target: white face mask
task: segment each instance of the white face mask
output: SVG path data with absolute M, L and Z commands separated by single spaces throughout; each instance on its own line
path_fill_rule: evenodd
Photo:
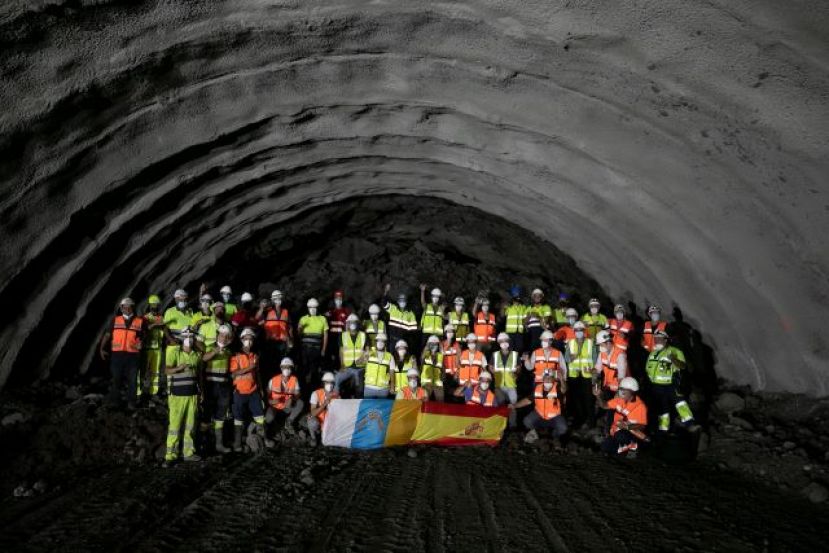
M 309 315 L 314 316 L 318 315 L 317 314 L 317 308 L 315 308 L 311 307 L 313 308 L 308 308 Z
M 185 301 L 178 301 L 176 305 L 177 305 L 178 309 L 183 310 L 187 307 L 187 302 Z
M 193 345 L 193 343 L 192 338 L 185 338 L 182 343 L 182 347 L 186 349 L 191 349 Z
M 654 346 L 655 351 L 660 351 L 664 349 L 665 348 L 665 344 L 661 343 L 656 343 Z
M 477 344 L 473 342 L 468 344 L 468 349 L 471 351 L 475 351 L 477 347 Z
M 250 349 L 252 346 L 252 340 L 248 339 L 244 339 L 246 340 L 242 340 L 242 343 L 243 347 Z
M 510 346 L 509 342 L 501 342 L 500 344 L 500 348 L 502 351 L 506 351 L 508 350 Z
M 133 315 L 134 314 L 130 311 L 131 312 L 126 312 L 126 311 L 122 309 L 121 312 L 123 317 L 127 319 L 130 319 Z
M 429 349 L 433 352 L 437 351 L 439 346 L 438 344 L 429 344 Z
M 624 316 L 625 316 L 623 312 L 617 312 L 615 315 L 616 319 L 620 321 L 624 320 Z
M 543 340 L 545 341 L 541 341 L 541 344 L 542 348 L 546 349 L 550 347 L 550 342 L 547 340 Z
M 551 382 L 544 382 L 543 385 L 543 387 L 545 391 L 549 391 L 552 389 L 553 385 L 553 383 Z
M 595 315 L 598 314 L 599 310 L 599 308 L 597 307 L 591 307 L 590 310 L 591 314 Z
M 407 302 L 405 301 L 398 301 L 397 303 L 399 308 L 402 310 L 406 308 L 407 304 Z
M 342 306 L 342 299 L 337 298 L 337 299 L 334 300 L 334 304 L 336 308 L 341 308 Z
M 456 312 L 460 314 L 463 310 L 463 305 L 457 305 L 455 306 Z
M 407 350 L 405 349 L 397 349 L 398 356 L 401 358 L 405 357 Z
M 488 381 L 481 381 L 479 385 L 480 389 L 484 391 L 488 390 L 489 386 L 490 385 Z
M 576 331 L 575 334 L 576 338 L 579 339 L 583 339 L 584 337 L 584 332 L 582 331 Z
M 385 342 L 381 341 L 378 341 L 376 346 L 378 351 L 381 351 L 385 349 Z
M 574 325 L 576 321 L 576 318 L 572 317 L 568 317 L 567 319 L 570 326 Z
M 324 390 L 327 392 L 331 392 L 334 388 L 334 384 L 332 383 L 325 383 L 324 386 Z
M 431 298 L 432 302 L 434 305 L 438 305 L 438 304 L 440 300 L 440 296 L 432 296 Z
M 281 305 L 282 301 L 282 299 L 281 297 L 277 297 L 272 299 L 274 305 Z
M 281 374 L 282 372 L 283 377 L 286 378 L 286 379 L 290 377 L 292 371 L 291 370 L 292 369 L 287 369 L 282 369 Z
M 446 337 L 449 342 L 452 342 L 454 338 L 454 333 L 448 332 L 447 334 L 446 332 Z
M 484 304 L 484 305 L 481 306 L 481 309 L 483 313 L 487 313 L 489 310 L 489 305 Z
M 230 302 L 231 296 L 230 294 L 229 294 L 223 294 L 221 295 L 225 303 Z
M 418 380 L 416 379 L 409 379 L 409 386 L 413 389 L 417 388 L 418 384 Z
M 373 321 L 377 321 L 378 319 L 378 314 L 370 314 L 370 319 Z
M 349 329 L 352 331 L 356 331 L 358 328 L 358 323 L 349 323 Z
M 658 313 L 652 313 L 650 317 L 651 321 L 655 323 L 659 321 L 660 319 L 660 314 Z

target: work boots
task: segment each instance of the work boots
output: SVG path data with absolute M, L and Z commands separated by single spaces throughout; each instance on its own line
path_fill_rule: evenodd
M 223 440 L 223 428 L 219 427 L 214 429 L 215 437 L 215 452 L 223 454 L 232 451 L 224 445 Z
M 243 451 L 242 444 L 242 440 L 244 429 L 244 427 L 239 425 L 234 425 L 234 434 L 233 451 L 238 453 Z

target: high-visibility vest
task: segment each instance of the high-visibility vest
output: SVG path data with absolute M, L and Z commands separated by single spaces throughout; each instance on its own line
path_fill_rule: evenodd
M 556 348 L 550 348 L 546 352 L 543 348 L 539 348 L 534 351 L 534 365 L 533 369 L 535 376 L 535 382 L 539 383 L 543 381 L 543 377 L 545 373 L 551 374 L 557 377 L 560 368 L 561 360 L 561 353 Z
M 431 335 L 441 335 L 443 331 L 443 306 L 435 305 L 430 303 L 426 305 L 421 317 L 421 329 L 424 334 Z
M 452 376 L 456 375 L 458 362 L 457 355 L 460 348 L 459 343 L 455 341 L 450 344 L 448 340 L 443 342 L 443 365 L 445 370 L 448 375 Z
M 516 374 L 519 364 L 519 357 L 518 353 L 514 351 L 508 352 L 506 364 L 503 359 L 503 353 L 499 351 L 493 354 L 494 379 L 497 387 L 512 388 L 516 388 Z
M 542 304 L 540 305 L 532 305 L 526 308 L 527 322 L 526 327 L 527 329 L 534 328 L 541 328 L 545 318 L 551 318 L 553 317 L 551 306 Z
M 176 396 L 192 396 L 198 394 L 197 379 L 197 372 L 201 357 L 197 351 L 184 352 L 180 346 L 172 346 L 167 349 L 166 362 L 166 367 L 174 367 L 182 365 L 188 365 L 187 369 L 169 376 L 170 394 Z
M 278 410 L 284 409 L 289 399 L 298 396 L 299 392 L 298 378 L 294 375 L 289 376 L 286 382 L 282 374 L 272 377 L 269 388 L 269 404 Z
M 149 329 L 149 325 L 163 323 L 163 316 L 159 314 L 148 313 L 144 315 L 145 327 L 145 338 L 143 342 L 144 349 L 149 349 L 156 350 L 162 347 L 164 339 L 164 329 L 160 327 Z
M 524 319 L 527 313 L 527 306 L 520 304 L 510 304 L 505 309 L 506 321 L 505 330 L 507 334 L 524 333 Z
M 366 334 L 370 348 L 376 348 L 376 335 L 380 333 L 386 333 L 386 327 L 385 322 L 379 319 L 377 321 L 373 321 L 369 319 L 363 322 L 363 330 Z
M 390 377 L 389 373 L 392 358 L 392 354 L 386 351 L 381 354 L 375 350 L 372 350 L 368 358 L 366 365 L 364 382 L 366 386 L 377 388 L 388 388 Z
M 684 354 L 679 350 L 672 346 L 668 346 L 660 351 L 653 350 L 649 355 L 646 362 L 646 373 L 653 384 L 660 385 L 667 385 L 672 383 L 674 373 L 679 372 L 679 368 L 674 364 L 673 359 L 684 361 Z
M 468 312 L 463 312 L 459 315 L 455 309 L 447 315 L 448 324 L 452 324 L 455 329 L 455 336 L 464 339 L 469 332 L 470 319 Z
M 408 370 L 414 368 L 414 358 L 408 353 L 401 363 L 395 358 L 396 371 L 394 376 L 395 382 L 395 389 L 400 390 L 408 385 L 408 378 L 407 374 Z
M 299 319 L 298 327 L 302 334 L 304 340 L 310 338 L 315 341 L 321 340 L 324 334 L 328 329 L 328 321 L 323 315 L 305 315 Z
M 613 347 L 610 353 L 600 352 L 599 357 L 603 370 L 603 378 L 604 386 L 614 392 L 618 390 L 619 383 L 618 372 L 618 360 L 619 356 L 625 353 L 621 348 Z
M 395 304 L 390 304 L 387 310 L 389 315 L 389 327 L 405 332 L 409 332 L 417 330 L 417 322 L 414 312 L 409 310 L 402 310 Z
M 326 398 L 326 394 L 324 388 L 319 388 L 314 393 L 317 400 L 317 406 L 321 406 L 324 402 Z M 319 421 L 321 425 L 323 424 L 327 415 L 327 407 L 318 413 L 316 417 Z
M 274 308 L 270 308 L 267 312 L 263 326 L 266 339 L 276 341 L 287 341 L 289 336 L 288 328 L 289 322 L 289 314 L 287 309 L 281 308 L 279 312 Z
M 609 327 L 614 346 L 623 350 L 627 350 L 628 344 L 629 336 L 633 328 L 632 322 L 627 320 L 620 321 L 614 318 L 609 320 Z
M 434 354 L 427 352 L 423 355 L 421 374 L 421 385 L 432 385 L 436 387 L 443 387 L 442 377 L 441 379 L 443 364 L 444 354 L 439 352 Z
M 114 319 L 112 335 L 111 336 L 111 352 L 139 353 L 141 349 L 141 342 L 140 335 L 143 329 L 144 319 L 136 315 L 132 315 L 128 324 L 124 315 L 117 315 Z
M 646 350 L 650 352 L 654 351 L 655 340 L 654 335 L 656 331 L 665 331 L 667 326 L 667 322 L 663 321 L 658 322 L 655 329 L 651 321 L 646 321 L 642 333 L 641 345 Z
M 554 381 L 551 390 L 545 392 L 543 384 L 536 384 L 534 395 L 534 403 L 535 411 L 545 420 L 549 420 L 561 414 L 561 405 L 558 394 L 558 382 Z
M 343 333 L 346 329 L 346 321 L 351 312 L 349 308 L 342 307 L 340 308 L 334 308 L 325 314 L 329 323 L 329 333 Z
M 467 404 L 471 405 L 476 404 L 488 407 L 494 406 L 495 400 L 495 394 L 490 390 L 483 391 L 476 385 L 472 392 L 472 394 Z
M 490 313 L 485 315 L 483 311 L 479 311 L 476 317 L 474 328 L 474 333 L 477 337 L 480 344 L 495 343 L 496 331 L 496 319 L 494 314 Z
M 589 338 L 594 339 L 599 331 L 608 328 L 608 321 L 605 315 L 599 314 L 594 315 L 590 313 L 587 313 L 582 316 L 582 322 L 584 322 L 587 331 L 586 333 Z
M 556 330 L 554 334 L 554 339 L 565 343 L 571 340 L 575 339 L 575 332 L 573 328 L 568 325 L 565 325 Z
M 553 314 L 555 321 L 556 325 L 559 326 L 567 324 L 566 309 L 568 309 L 559 307 L 554 309 Z
M 418 387 L 413 391 L 409 385 L 401 389 L 403 397 L 403 399 L 410 400 L 414 399 L 423 401 L 427 399 L 428 395 L 424 388 Z
M 458 381 L 460 385 L 465 385 L 469 380 L 473 385 L 477 385 L 479 376 L 485 365 L 484 356 L 482 352 L 475 350 L 474 355 L 470 355 L 471 351 L 467 350 L 461 353 L 460 366 L 458 373 Z
M 257 389 L 255 374 L 256 371 L 250 371 L 234 379 L 233 382 L 236 391 L 241 394 L 249 394 L 255 392 Z M 230 368 L 231 374 L 238 371 L 249 368 L 255 364 L 258 356 L 254 353 L 247 354 L 243 352 L 239 352 L 231 357 L 230 364 Z
M 580 347 L 577 340 L 573 339 L 567 342 L 567 350 L 569 354 L 568 364 L 568 378 L 575 378 L 580 376 L 584 378 L 592 378 L 593 374 L 592 371 L 595 365 L 593 339 L 585 338 Z
M 608 407 L 614 411 L 613 423 L 610 430 L 610 435 L 614 435 L 618 430 L 618 422 L 623 421 L 630 423 L 643 425 L 647 423 L 647 408 L 644 402 L 638 396 L 630 401 L 626 401 L 619 396 L 608 401 Z
M 366 336 L 364 332 L 358 331 L 356 338 L 352 336 L 350 332 L 344 332 L 341 336 L 342 358 L 343 366 L 348 367 L 354 365 L 361 367 L 365 366 L 365 361 L 358 359 L 364 354 L 366 343 Z
M 166 324 L 168 329 L 174 334 L 178 334 L 184 328 L 192 325 L 193 311 L 189 308 L 187 308 L 183 311 L 179 310 L 175 305 L 165 310 L 163 319 Z

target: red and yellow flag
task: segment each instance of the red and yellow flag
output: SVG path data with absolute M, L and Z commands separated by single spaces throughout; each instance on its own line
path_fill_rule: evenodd
M 449 404 L 437 402 L 425 402 L 421 410 L 414 432 L 409 443 L 416 444 L 451 445 L 455 446 L 476 445 L 496 446 L 499 442 L 507 423 L 508 407 L 484 407 L 476 405 Z

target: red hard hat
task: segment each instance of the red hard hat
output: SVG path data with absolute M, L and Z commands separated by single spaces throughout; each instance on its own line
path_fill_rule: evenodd
M 335 290 L 334 293 L 334 297 L 344 297 L 344 293 L 343 290 Z

